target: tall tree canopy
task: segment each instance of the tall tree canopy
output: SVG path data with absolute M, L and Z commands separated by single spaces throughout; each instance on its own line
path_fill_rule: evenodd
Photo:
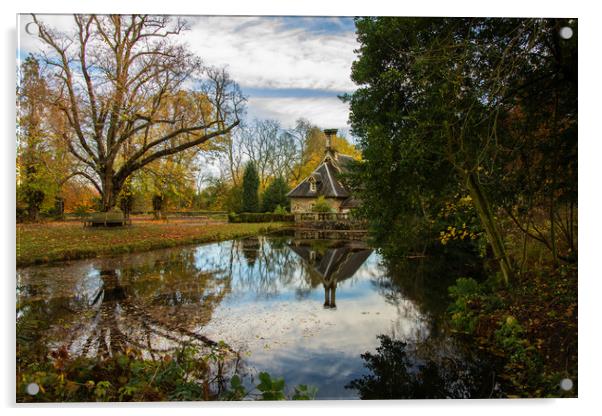
M 57 116 L 55 109 L 46 107 L 44 102 L 48 94 L 48 84 L 44 78 L 38 60 L 30 55 L 24 60 L 19 69 L 19 82 L 17 88 L 17 115 L 18 119 L 17 142 L 17 204 L 19 211 L 26 210 L 29 220 L 36 221 L 41 210 L 49 210 L 55 203 L 55 198 L 61 198 L 61 188 L 63 183 L 71 177 L 72 158 L 68 154 L 68 150 L 60 138 L 59 132 L 64 131 L 64 127 Z
M 355 183 L 365 202 L 364 209 L 371 220 L 377 236 L 385 244 L 396 244 L 400 230 L 409 231 L 425 230 L 444 204 L 458 193 L 469 196 L 506 281 L 511 278 L 514 266 L 505 249 L 498 216 L 503 208 L 508 212 L 522 207 L 529 211 L 531 220 L 516 220 L 528 233 L 545 241 L 555 251 L 555 229 L 561 222 L 560 202 L 569 203 L 570 219 L 562 223 L 569 240 L 574 239 L 569 230 L 573 221 L 572 204 L 576 204 L 576 131 L 577 63 L 576 22 L 558 19 L 410 18 L 357 18 L 356 23 L 360 54 L 352 68 L 352 78 L 360 87 L 350 97 L 352 131 L 359 139 L 365 161 L 359 168 Z M 535 195 L 540 209 L 550 213 L 548 231 L 532 232 L 535 202 Z M 571 26 L 576 36 L 568 40 L 559 37 L 562 26 Z M 523 186 L 527 177 L 530 185 Z
M 58 109 L 69 128 L 62 135 L 71 152 L 82 165 L 77 173 L 87 178 L 101 194 L 103 209 L 107 210 L 114 206 L 118 195 L 128 177 L 138 170 L 161 158 L 178 153 L 230 132 L 238 125 L 243 100 L 238 87 L 230 78 L 225 70 L 207 67 L 182 44 L 178 42 L 178 36 L 186 27 L 185 21 L 164 16 L 132 15 L 74 15 L 75 33 L 62 33 L 46 24 L 34 15 L 33 19 L 38 28 L 38 35 L 45 47 L 41 56 L 47 71 L 49 87 L 46 103 Z

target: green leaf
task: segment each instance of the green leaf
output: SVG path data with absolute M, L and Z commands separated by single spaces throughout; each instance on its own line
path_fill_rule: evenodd
M 241 385 L 241 380 L 239 376 L 239 375 L 235 374 L 232 378 L 231 377 L 230 384 L 233 389 L 236 389 L 240 387 Z

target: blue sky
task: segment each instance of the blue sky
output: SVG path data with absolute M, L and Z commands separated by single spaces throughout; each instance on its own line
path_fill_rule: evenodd
M 357 47 L 352 18 L 327 17 L 233 16 L 187 16 L 191 29 L 183 35 L 183 40 L 208 65 L 228 67 L 233 79 L 237 81 L 248 98 L 247 118 L 269 118 L 279 120 L 284 127 L 292 127 L 296 118 L 303 117 L 322 128 L 338 128 L 347 132 L 348 107 L 336 97 L 340 94 L 353 91 L 355 87 L 350 78 L 351 65 L 355 57 L 354 51 Z M 19 55 L 39 49 L 38 42 L 25 32 L 25 24 L 32 18 L 23 15 L 20 27 L 20 46 Z M 51 15 L 42 19 L 62 30 L 70 29 L 73 19 L 69 16 Z

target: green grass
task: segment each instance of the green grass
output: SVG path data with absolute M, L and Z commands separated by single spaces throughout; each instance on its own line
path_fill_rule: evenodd
M 173 221 L 166 223 L 134 220 L 133 225 L 128 227 L 104 228 L 83 228 L 81 222 L 60 222 L 41 224 L 17 224 L 17 244 L 16 251 L 18 267 L 59 261 L 97 257 L 172 247 L 180 245 L 213 242 L 254 235 L 285 227 L 287 223 L 275 223 L 231 224 L 223 222 L 207 222 Z

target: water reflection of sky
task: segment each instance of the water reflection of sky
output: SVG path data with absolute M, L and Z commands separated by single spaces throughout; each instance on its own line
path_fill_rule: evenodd
M 319 384 L 320 397 L 337 398 L 354 395 L 342 387 L 364 370 L 358 356 L 368 350 L 374 350 L 378 343 L 375 335 L 383 333 L 394 333 L 405 339 L 413 339 L 426 333 L 426 322 L 410 301 L 399 309 L 383 300 L 360 269 L 357 280 L 342 283 L 337 289 L 337 310 L 323 309 L 323 289 L 319 287 L 312 290 L 311 295 L 301 300 L 295 299 L 293 287 L 281 292 L 277 298 L 272 298 L 268 304 L 257 302 L 224 302 L 216 311 L 207 331 L 213 335 L 235 340 L 236 346 L 249 352 L 248 363 L 257 368 L 285 378 L 289 384 Z
M 276 377 L 284 377 L 288 385 L 309 384 L 317 386 L 320 398 L 350 398 L 356 392 L 344 389 L 344 385 L 364 372 L 360 354 L 378 347 L 377 334 L 391 334 L 402 340 L 418 340 L 428 335 L 429 321 L 413 302 L 400 296 L 395 302 L 386 301 L 374 282 L 388 272 L 381 266 L 379 255 L 339 244 L 334 248 L 322 245 L 316 248 L 317 260 L 309 261 L 290 247 L 297 242 L 290 239 L 254 238 L 186 248 L 143 253 L 111 259 L 74 262 L 68 265 L 22 269 L 18 272 L 20 297 L 24 300 L 34 298 L 25 288 L 36 287 L 35 298 L 46 303 L 57 298 L 70 305 L 71 315 L 62 309 L 60 317 L 51 313 L 46 319 L 56 320 L 53 345 L 58 345 L 65 333 L 59 328 L 68 328 L 72 335 L 71 351 L 81 351 L 91 338 L 98 337 L 87 350 L 88 355 L 98 353 L 104 339 L 118 331 L 128 335 L 142 337 L 149 316 L 155 320 L 151 326 L 161 326 L 161 331 L 146 335 L 148 343 L 158 349 L 171 347 L 174 342 L 160 338 L 175 320 L 178 327 L 218 340 L 223 340 L 241 352 L 247 368 L 253 371 L 266 371 Z M 332 284 L 333 275 L 336 289 L 336 308 L 325 308 L 325 287 Z M 107 269 L 115 270 L 113 276 L 122 291 L 108 290 L 105 274 Z M 320 266 L 327 263 L 331 267 L 324 278 Z M 314 251 L 311 242 L 304 242 L 305 253 Z M 102 308 L 102 313 L 94 314 L 92 308 Z M 334 249 L 338 255 L 328 260 Z M 114 346 L 123 339 L 112 340 Z M 331 265 L 338 260 L 341 266 Z

